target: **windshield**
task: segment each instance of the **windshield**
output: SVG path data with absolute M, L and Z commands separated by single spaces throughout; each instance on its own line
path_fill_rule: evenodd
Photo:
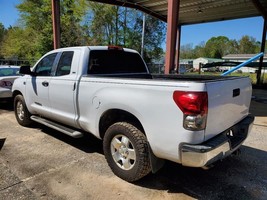
M 19 68 L 0 68 L 0 77 L 7 76 L 18 76 L 19 74 Z

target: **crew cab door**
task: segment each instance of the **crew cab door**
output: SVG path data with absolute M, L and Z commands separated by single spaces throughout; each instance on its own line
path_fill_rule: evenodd
M 77 70 L 79 62 L 80 50 L 76 50 L 74 51 L 66 51 L 60 52 L 60 57 L 54 74 L 51 78 L 49 84 L 49 100 L 51 108 L 51 115 L 50 119 L 72 126 L 77 126 L 75 119 L 77 115 L 76 102 L 77 82 L 76 84 L 77 78 Z
M 49 89 L 49 85 L 52 74 L 53 68 L 56 62 L 56 60 L 58 53 L 53 53 L 48 55 L 47 55 L 40 60 L 35 67 L 33 73 L 33 75 L 29 77 L 26 81 L 26 90 L 27 94 L 26 96 L 28 104 L 35 112 L 35 114 L 37 114 L 45 117 L 49 117 L 50 115 Z

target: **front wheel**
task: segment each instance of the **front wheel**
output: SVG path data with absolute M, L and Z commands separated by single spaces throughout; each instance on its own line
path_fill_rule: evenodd
M 149 173 L 151 169 L 149 158 L 148 145 L 147 140 L 144 134 L 138 129 L 134 126 L 126 122 L 118 122 L 109 127 L 106 132 L 104 137 L 103 146 L 105 157 L 108 163 L 114 174 L 123 179 L 129 182 L 137 181 Z
M 15 115 L 17 122 L 21 125 L 26 127 L 30 125 L 32 122 L 32 120 L 30 118 L 31 114 L 28 110 L 26 106 L 25 101 L 22 95 L 17 95 L 14 100 L 14 107 Z

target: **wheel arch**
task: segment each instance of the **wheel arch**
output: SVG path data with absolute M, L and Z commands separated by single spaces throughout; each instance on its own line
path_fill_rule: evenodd
M 142 124 L 138 118 L 136 116 L 129 112 L 124 110 L 118 109 L 110 109 L 106 111 L 105 111 L 100 118 L 98 127 L 100 136 L 103 140 L 103 138 L 107 129 L 113 124 L 117 122 L 127 122 L 135 126 L 136 127 L 146 135 Z
M 15 108 L 14 101 L 16 96 L 18 95 L 22 95 L 23 97 L 23 94 L 18 90 L 14 90 L 12 94 L 13 107 L 14 106 Z
M 22 94 L 20 91 L 16 90 L 14 92 L 13 90 L 12 96 L 14 100 L 15 96 L 19 95 L 23 95 Z
M 30 120 L 31 114 L 28 109 L 26 105 L 25 100 L 22 94 L 23 93 L 17 92 L 19 93 L 13 92 L 13 96 L 12 94 L 14 100 L 13 105 L 14 103 L 14 110 L 16 119 L 19 124 L 25 127 L 29 127 L 32 123 L 32 122 L 31 118 Z

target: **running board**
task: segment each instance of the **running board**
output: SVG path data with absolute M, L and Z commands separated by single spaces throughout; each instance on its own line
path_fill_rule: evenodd
M 31 116 L 31 120 L 32 120 L 39 123 L 56 130 L 61 132 L 74 138 L 79 138 L 83 136 L 83 133 L 80 132 L 64 126 L 59 124 L 43 118 L 36 116 Z

